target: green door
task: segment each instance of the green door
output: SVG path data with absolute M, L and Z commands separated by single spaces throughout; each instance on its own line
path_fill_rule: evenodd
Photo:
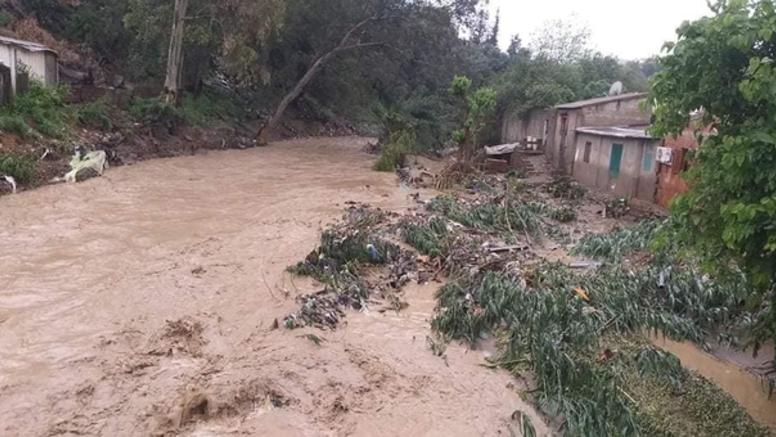
M 610 158 L 609 170 L 609 174 L 611 179 L 617 179 L 620 174 L 621 164 L 623 152 L 623 144 L 612 144 Z

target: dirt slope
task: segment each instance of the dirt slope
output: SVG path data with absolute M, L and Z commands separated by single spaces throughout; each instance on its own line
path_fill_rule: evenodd
M 515 409 L 536 415 L 516 394 L 511 376 L 480 367 L 484 353 L 449 347 L 447 363 L 430 352 L 425 342 L 435 286 L 408 289 L 409 309 L 402 313 L 349 314 L 347 325 L 335 332 L 269 330 L 274 320 L 295 309 L 294 295 L 314 291 L 315 285 L 284 274 L 285 267 L 302 258 L 315 246 L 321 226 L 339 217 L 346 201 L 359 201 L 397 210 L 410 206 L 409 191 L 398 186 L 393 175 L 371 172 L 369 156 L 360 151 L 364 141 L 352 138 L 308 140 L 280 143 L 267 148 L 144 162 L 110 171 L 105 177 L 76 185 L 52 186 L 0 200 L 0 435 L 138 435 L 161 434 L 208 435 L 250 434 L 277 435 L 506 435 Z M 325 340 L 319 347 L 301 334 L 314 333 Z M 539 434 L 547 429 L 534 417 Z

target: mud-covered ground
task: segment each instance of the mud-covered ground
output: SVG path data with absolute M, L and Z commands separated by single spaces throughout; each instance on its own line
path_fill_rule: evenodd
M 315 285 L 285 273 L 285 268 L 303 258 L 316 244 L 322 227 L 339 217 L 347 201 L 365 202 L 396 211 L 412 205 L 411 189 L 397 185 L 394 175 L 371 172 L 371 157 L 363 152 L 364 140 L 354 138 L 289 141 L 261 149 L 236 150 L 147 162 L 111 170 L 106 176 L 75 185 L 56 185 L 0 199 L 0 435 L 138 435 L 161 434 L 206 435 L 509 435 L 516 410 L 529 414 L 540 435 L 547 431 L 540 418 L 519 396 L 512 376 L 480 366 L 487 351 L 473 351 L 451 344 L 444 360 L 431 353 L 426 342 L 437 284 L 407 289 L 405 297 L 411 306 L 402 313 L 370 311 L 348 314 L 345 325 L 332 332 L 272 330 L 273 323 L 296 308 L 294 296 L 315 291 Z M 303 335 L 311 332 L 323 340 L 319 346 Z

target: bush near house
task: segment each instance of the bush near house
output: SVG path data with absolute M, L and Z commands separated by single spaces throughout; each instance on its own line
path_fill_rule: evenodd
M 66 88 L 62 86 L 53 87 L 47 86 L 40 82 L 32 80 L 29 89 L 22 94 L 18 95 L 12 103 L 0 109 L 0 130 L 15 134 L 27 140 L 40 136 L 58 139 L 64 139 L 68 134 L 68 130 L 72 117 L 70 111 L 65 104 Z

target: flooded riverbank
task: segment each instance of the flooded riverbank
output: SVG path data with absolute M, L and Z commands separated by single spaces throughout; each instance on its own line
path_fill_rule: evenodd
M 711 381 L 734 398 L 756 421 L 769 428 L 776 434 L 776 398 L 769 398 L 768 388 L 762 379 L 756 375 L 735 364 L 703 351 L 697 346 L 693 344 L 672 341 L 664 337 L 652 337 L 651 339 L 655 345 L 676 355 L 681 361 L 684 367 L 698 373 Z
M 371 157 L 362 152 L 363 139 L 308 139 L 275 144 L 268 148 L 149 161 L 111 171 L 102 178 L 75 185 L 52 186 L 15 196 L 0 197 L 0 285 L 0 434 L 11 435 L 287 434 L 300 435 L 494 435 L 507 430 L 512 413 L 518 409 L 531 415 L 540 435 L 546 431 L 533 411 L 514 391 L 510 375 L 481 368 L 481 355 L 450 345 L 447 363 L 430 353 L 424 341 L 433 307 L 431 290 L 407 290 L 408 310 L 400 315 L 352 314 L 343 328 L 333 333 L 315 333 L 327 340 L 318 347 L 299 333 L 271 329 L 272 323 L 295 308 L 294 295 L 315 291 L 314 285 L 290 276 L 283 271 L 314 248 L 322 226 L 338 217 L 349 200 L 397 210 L 410 206 L 409 191 L 399 188 L 394 175 L 371 172 Z

